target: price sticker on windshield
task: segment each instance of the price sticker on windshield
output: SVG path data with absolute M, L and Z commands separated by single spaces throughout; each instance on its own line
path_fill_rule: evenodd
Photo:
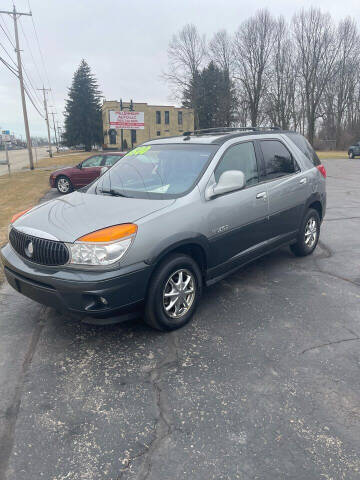
M 141 146 L 143 147 L 138 147 L 128 153 L 126 156 L 141 155 L 145 154 L 145 153 L 151 149 L 151 146 Z

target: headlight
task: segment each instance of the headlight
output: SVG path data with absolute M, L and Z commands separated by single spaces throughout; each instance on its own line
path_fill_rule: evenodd
M 122 224 L 96 231 L 79 238 L 73 243 L 68 243 L 67 245 L 71 253 L 70 263 L 82 265 L 106 266 L 114 263 L 121 259 L 130 246 L 135 236 L 137 229 L 136 224 Z

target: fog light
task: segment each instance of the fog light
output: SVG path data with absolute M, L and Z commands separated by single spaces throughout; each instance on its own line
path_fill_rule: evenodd
M 105 305 L 108 305 L 108 301 L 103 297 L 99 297 L 100 302 Z

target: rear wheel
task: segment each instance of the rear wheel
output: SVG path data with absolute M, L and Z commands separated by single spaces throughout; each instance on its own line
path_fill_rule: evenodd
M 59 176 L 56 180 L 56 187 L 59 192 L 59 193 L 64 194 L 71 193 L 69 192 L 73 191 L 73 187 L 71 182 L 69 178 L 65 176 Z
M 298 234 L 297 242 L 289 247 L 296 256 L 304 256 L 308 255 L 312 253 L 316 247 L 319 239 L 320 231 L 320 218 L 318 212 L 314 209 L 309 209 L 303 220 L 300 230 Z
M 149 288 L 145 309 L 145 321 L 151 326 L 156 329 L 164 331 L 169 331 L 174 330 L 183 326 L 190 321 L 196 309 L 200 299 L 202 291 L 202 276 L 198 264 L 190 257 L 183 254 L 173 254 L 165 259 L 159 266 L 152 279 Z

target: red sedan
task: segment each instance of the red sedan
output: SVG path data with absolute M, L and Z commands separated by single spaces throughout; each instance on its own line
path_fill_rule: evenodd
M 50 184 L 52 188 L 57 188 L 60 194 L 65 194 L 69 193 L 75 189 L 77 189 L 87 185 L 100 176 L 102 168 L 107 167 L 109 168 L 113 165 L 122 157 L 127 153 L 125 152 L 113 152 L 109 153 L 103 153 L 91 156 L 74 167 L 66 167 L 52 172 L 50 176 Z

